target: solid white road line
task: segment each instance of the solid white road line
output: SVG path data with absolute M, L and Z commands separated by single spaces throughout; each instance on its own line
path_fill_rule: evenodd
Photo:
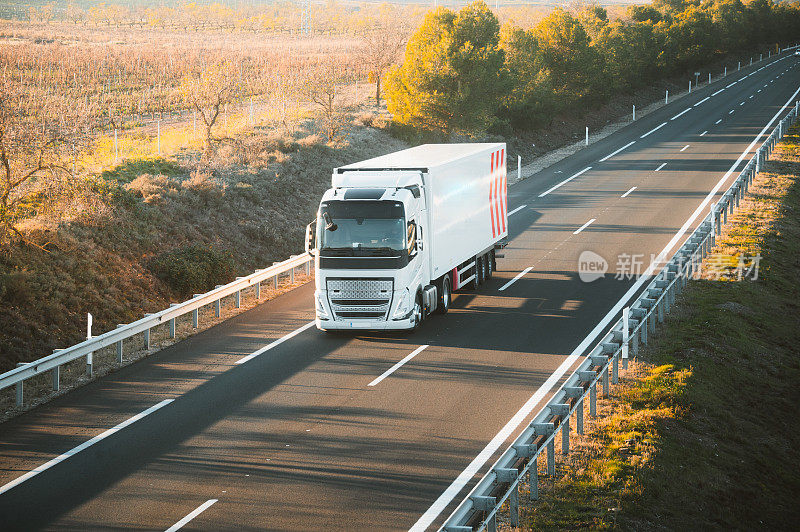
M 665 122 L 663 123 L 644 134 L 640 136 L 640 138 L 644 138 L 661 128 L 667 124 L 667 122 Z
M 627 144 L 601 159 L 600 160 L 599 162 L 603 162 L 607 160 L 627 148 L 634 144 L 637 141 L 632 141 Z
M 738 82 L 744 81 L 748 76 L 744 76 L 744 77 L 738 80 Z
M 256 357 L 299 334 L 304 331 L 315 325 L 315 322 L 309 322 L 301 327 L 276 340 L 271 343 L 244 357 L 237 361 L 235 364 L 242 364 Z
M 510 216 L 523 209 L 528 206 L 526 205 L 522 205 L 518 207 L 509 212 L 507 216 Z
M 168 399 L 162 401 L 155 405 L 111 428 L 64 453 L 0 487 L 0 495 L 21 484 L 29 479 L 71 457 L 78 453 L 112 435 L 146 416 L 171 403 L 174 399 Z
M 568 178 L 552 187 L 546 191 L 538 195 L 539 198 L 543 197 L 547 195 L 558 188 L 584 173 L 593 167 L 589 166 L 580 171 Z
M 583 225 L 580 228 L 573 232 L 573 235 L 577 235 L 596 220 L 594 217 L 593 219 L 591 219 Z
M 174 532 L 180 529 L 187 524 L 192 520 L 218 501 L 218 499 L 210 499 L 201 505 L 182 519 L 166 530 L 166 532 Z
M 670 120 L 675 120 L 684 114 L 690 111 L 691 109 L 692 108 L 687 108 L 687 109 L 676 115 L 671 118 Z
M 654 170 L 656 171 L 660 171 L 667 163 L 665 162 L 663 163 Z
M 688 148 L 690 147 L 690 145 L 686 145 L 682 148 L 681 148 L 680 152 L 682 152 Z
M 503 291 L 513 284 L 514 283 L 519 279 L 525 275 L 530 271 L 531 271 L 533 267 L 528 267 L 518 274 L 511 280 L 498 289 L 500 290 L 498 291 Z
M 708 131 L 706 131 L 708 130 L 704 131 L 699 135 L 702 136 L 706 135 Z
M 635 185 L 634 187 L 632 187 L 626 192 L 621 196 L 621 198 L 625 198 L 637 188 Z
M 561 379 L 566 372 L 592 343 L 644 284 L 649 281 L 655 269 L 663 263 L 667 255 L 680 240 L 697 217 L 706 211 L 706 207 L 734 170 L 777 118 L 800 92 L 799 88 L 742 153 L 726 174 L 719 180 L 717 184 L 641 276 L 616 303 L 575 349 L 522 407 L 516 413 L 497 434 L 457 477 L 410 529 L 414 532 L 422 532 L 429 526 L 499 448 Z
M 368 386 L 375 386 L 421 352 L 426 349 L 430 345 L 422 345 L 416 349 L 408 355 L 406 356 L 378 377 L 368 384 Z
M 732 83 L 726 86 L 725 88 L 729 88 L 735 85 L 738 82 L 732 82 Z
M 724 89 L 721 89 L 713 93 L 712 96 L 715 96 L 724 91 L 726 89 L 722 88 Z
M 693 105 L 696 107 L 700 105 L 706 101 L 710 99 L 710 97 L 706 97 Z
M 715 125 L 719 124 L 722 120 L 723 119 L 720 119 L 716 121 L 715 124 Z

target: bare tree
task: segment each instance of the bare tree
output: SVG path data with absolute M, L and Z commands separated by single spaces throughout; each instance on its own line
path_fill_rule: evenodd
M 303 87 L 305 95 L 321 113 L 321 119 L 324 131 L 330 142 L 339 139 L 346 125 L 346 116 L 341 101 L 344 73 L 342 68 L 330 63 L 321 63 L 314 71 Z
M 375 97 L 376 106 L 380 106 L 381 96 L 381 79 L 392 65 L 396 64 L 399 60 L 411 29 L 402 22 L 391 25 L 383 25 L 365 35 L 361 54 L 361 58 L 369 73 L 369 81 L 376 84 Z
M 10 81 L 0 81 L 0 244 L 6 245 L 15 240 L 28 241 L 16 226 L 22 218 L 30 215 L 32 207 L 41 204 L 41 196 L 49 196 L 51 201 L 60 199 L 51 191 L 60 189 L 60 184 L 69 180 L 72 176 L 67 160 L 81 148 L 86 137 L 86 129 L 81 122 L 81 112 L 74 112 L 55 105 L 29 104 L 31 100 L 24 97 L 24 92 L 14 87 Z
M 238 80 L 237 72 L 234 65 L 226 63 L 221 63 L 204 68 L 198 72 L 187 74 L 181 82 L 181 91 L 185 102 L 197 111 L 206 128 L 206 150 L 209 150 L 216 139 L 213 134 L 213 129 L 225 105 L 232 102 L 241 93 L 241 84 Z

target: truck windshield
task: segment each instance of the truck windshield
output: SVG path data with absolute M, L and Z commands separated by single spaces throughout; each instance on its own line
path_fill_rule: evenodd
M 405 250 L 405 223 L 402 203 L 390 201 L 329 201 L 322 204 L 320 208 L 320 217 L 318 221 L 318 246 L 323 255 L 332 256 L 397 256 Z M 331 223 L 330 228 L 326 227 L 328 218 Z

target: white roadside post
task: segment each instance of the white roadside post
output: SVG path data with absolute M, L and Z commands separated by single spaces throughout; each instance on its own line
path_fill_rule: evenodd
M 689 80 L 688 87 L 688 93 L 691 93 L 692 85 L 691 80 Z
M 669 102 L 669 92 L 670 91 L 666 90 L 665 99 L 665 104 L 668 104 Z
M 724 76 L 727 76 L 727 66 L 725 66 L 724 71 Z
M 629 323 L 630 307 L 624 307 L 622 316 L 623 324 L 623 332 L 622 355 L 622 360 L 623 370 L 626 370 L 628 365 L 629 351 L 630 334 L 629 327 Z
M 738 62 L 737 70 L 738 72 L 741 68 L 741 61 Z
M 522 179 L 521 166 L 522 168 L 521 161 L 521 155 L 518 155 L 517 166 L 517 180 L 521 180 Z M 308 267 L 307 269 L 307 275 L 308 273 Z M 306 263 L 307 265 L 310 263 Z
M 636 119 L 636 109 L 635 105 L 633 105 L 632 112 L 632 121 L 635 121 Z
M 588 126 L 586 126 L 585 131 L 585 145 L 588 146 L 589 144 L 589 130 Z
M 91 377 L 93 373 L 93 352 L 91 352 L 86 355 L 86 372 L 87 376 Z M 92 330 L 93 318 L 91 313 L 87 313 L 87 340 L 92 340 Z
M 712 80 L 712 75 L 710 71 L 708 76 L 709 78 L 709 79 L 708 83 L 711 84 Z

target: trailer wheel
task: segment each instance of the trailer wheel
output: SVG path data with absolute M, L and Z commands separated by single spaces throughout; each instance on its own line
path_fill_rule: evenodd
M 451 302 L 452 292 L 452 287 L 449 274 L 445 274 L 441 279 L 437 286 L 438 292 L 438 302 L 436 311 L 440 314 L 446 314 L 449 310 Z
M 468 285 L 469 289 L 476 290 L 483 282 L 483 265 L 482 267 L 483 258 L 479 256 L 475 258 L 475 264 L 473 270 L 473 278 Z

